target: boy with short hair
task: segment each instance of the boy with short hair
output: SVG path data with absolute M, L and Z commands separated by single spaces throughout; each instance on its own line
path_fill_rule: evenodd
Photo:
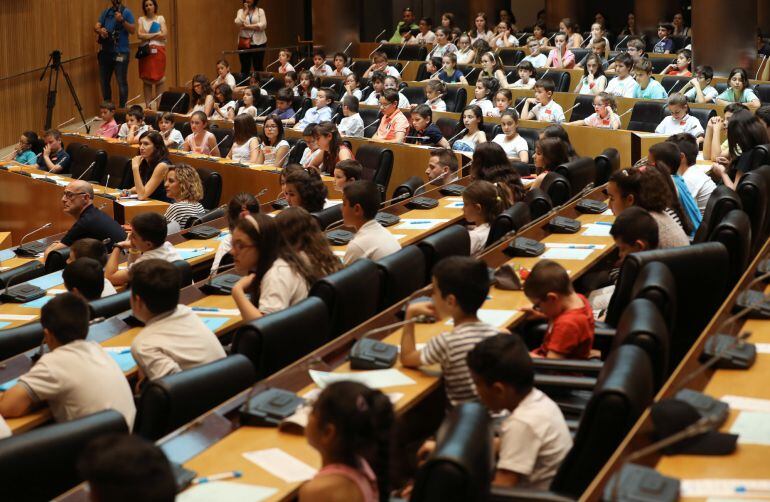
M 657 31 L 659 41 L 655 45 L 653 49 L 653 53 L 658 54 L 671 54 L 673 47 L 673 40 L 669 38 L 671 33 L 673 30 L 673 26 L 668 23 L 662 22 L 658 24 Z
M 385 89 L 379 99 L 380 108 L 382 115 L 376 132 L 372 137 L 372 141 L 379 141 L 391 143 L 403 143 L 410 125 L 409 121 L 398 106 L 399 94 L 395 89 Z
M 103 101 L 100 106 L 100 116 L 102 123 L 96 131 L 96 135 L 106 138 L 115 138 L 118 133 L 119 127 L 114 117 L 115 111 L 115 105 L 109 101 Z
M 683 87 L 681 91 L 689 102 L 704 103 L 713 103 L 719 93 L 711 84 L 714 75 L 712 66 L 702 65 L 696 68 L 694 77 Z
M 50 129 L 45 132 L 43 137 L 45 145 L 42 153 L 37 160 L 37 165 L 39 169 L 53 173 L 68 172 L 71 160 L 69 155 L 65 150 L 62 143 L 62 137 L 61 132 L 57 129 Z
M 114 286 L 120 286 L 129 282 L 129 271 L 131 267 L 143 261 L 151 259 L 159 259 L 170 262 L 182 259 L 172 244 L 166 240 L 167 234 L 167 224 L 165 218 L 158 213 L 148 212 L 137 215 L 131 221 L 131 229 L 128 239 L 115 245 L 105 267 L 105 275 Z M 123 271 L 119 269 L 120 258 L 123 251 L 128 251 L 127 267 Z
M 129 126 L 127 122 L 123 122 L 120 126 L 117 137 L 119 138 L 126 138 L 129 130 Z M 143 115 L 144 114 L 144 110 L 141 105 L 131 105 L 128 109 L 127 113 L 133 111 L 137 111 Z M 127 116 L 126 119 L 127 121 Z
M 364 137 L 364 124 L 359 112 L 359 99 L 352 95 L 347 95 L 341 100 L 343 115 L 343 117 L 338 127 L 338 130 L 341 136 L 354 137 Z
M 336 94 L 333 89 L 327 87 L 319 88 L 315 101 L 315 107 L 308 109 L 302 119 L 298 121 L 294 128 L 295 130 L 302 131 L 310 124 L 317 124 L 326 121 L 330 121 L 332 117 L 332 111 L 330 106 L 336 98 Z
M 534 68 L 540 68 L 546 66 L 547 60 L 547 56 L 540 52 L 541 45 L 535 37 L 531 36 L 527 39 L 527 46 L 530 50 L 530 54 L 524 57 L 521 61 L 527 61 L 531 63 Z
M 535 73 L 535 69 L 531 62 L 527 61 L 521 61 L 517 67 L 517 74 L 520 78 L 507 88 L 516 89 L 522 88 L 525 89 L 533 89 L 537 81 L 534 77 Z
M 81 297 L 87 301 L 95 300 L 101 297 L 104 287 L 104 274 L 101 263 L 91 258 L 84 257 L 78 259 L 73 262 L 66 265 L 62 274 L 64 285 L 67 290 Z
M 108 259 L 107 248 L 104 243 L 96 239 L 90 238 L 83 238 L 71 243 L 69 255 L 67 258 L 67 264 L 72 263 L 80 258 L 90 258 L 97 261 L 102 269 L 102 274 Z M 105 276 L 102 284 L 104 284 L 101 295 L 103 297 L 109 296 L 117 293 L 115 288 Z
M 559 263 L 549 260 L 540 260 L 533 268 L 524 285 L 524 293 L 534 306 L 529 312 L 539 317 L 548 319 L 548 327 L 541 346 L 531 352 L 532 357 L 586 359 L 591 355 L 594 335 L 594 319 L 591 306 L 584 296 L 575 292 L 567 272 Z
M 637 84 L 633 77 L 631 77 L 631 70 L 633 66 L 633 61 L 630 56 L 624 53 L 617 56 L 615 63 L 617 76 L 610 80 L 605 90 L 609 94 L 616 96 L 630 98 L 634 96 L 635 91 Z
M 400 92 L 399 87 L 401 81 L 399 77 L 389 75 L 384 78 L 383 83 L 383 91 L 387 89 L 392 89 L 398 92 L 399 101 L 398 102 L 398 107 L 401 109 L 406 109 L 410 108 L 410 104 L 408 100 L 402 92 Z
M 652 76 L 653 67 L 652 62 L 648 59 L 639 59 L 634 65 L 634 77 L 638 85 L 634 87 L 633 98 L 642 99 L 666 99 L 668 95 L 664 87 L 656 80 Z
M 370 80 L 370 85 L 372 90 L 362 104 L 375 106 L 379 105 L 379 99 L 383 92 L 385 83 L 385 79 L 387 75 L 379 71 L 374 71 Z
M 60 422 L 72 420 L 112 408 L 122 414 L 130 431 L 133 426 L 136 411 L 132 394 L 125 375 L 113 358 L 97 343 L 85 340 L 89 330 L 89 308 L 85 300 L 68 292 L 56 296 L 42 307 L 40 321 L 43 328 L 44 340 L 51 351 L 42 356 L 30 370 L 19 378 L 18 383 L 0 395 L 0 415 L 10 418 L 24 416 L 44 402 L 48 403 L 55 421 Z
M 599 57 L 602 67 L 606 71 L 608 68 L 608 64 L 607 60 L 605 56 L 607 51 L 607 43 L 604 38 L 592 41 L 591 46 L 592 53 Z M 588 54 L 574 67 L 577 69 L 581 69 L 585 68 L 585 67 L 589 54 Z
M 124 136 L 122 127 L 120 132 L 118 138 L 125 141 L 130 144 L 139 144 L 139 139 L 144 132 L 151 130 L 150 126 L 144 123 L 144 116 L 143 112 L 136 110 L 130 110 L 126 116 L 126 122 L 127 128 Z
M 552 99 L 555 88 L 553 81 L 549 79 L 539 79 L 534 86 L 535 92 L 535 97 L 526 99 L 521 116 L 523 119 L 536 120 L 557 123 L 562 123 L 565 119 L 562 107 Z M 536 105 L 530 110 L 531 104 Z
M 696 138 L 701 137 L 701 142 L 704 134 L 704 130 L 699 120 L 695 117 L 689 114 L 689 107 L 686 98 L 680 93 L 672 93 L 668 99 L 668 107 L 670 115 L 664 118 L 655 130 L 655 134 L 664 134 L 671 135 L 684 132 L 690 134 Z
M 518 335 L 499 334 L 480 341 L 467 355 L 467 364 L 481 402 L 493 412 L 507 411 L 511 413 L 501 422 L 496 470 L 492 484 L 500 486 L 515 486 L 542 490 L 549 487 L 560 465 L 573 445 L 568 426 L 559 407 L 546 395 L 534 386 L 534 374 L 531 358 L 523 341 Z
M 170 112 L 163 112 L 158 118 L 158 128 L 166 146 L 170 149 L 179 149 L 184 142 L 184 139 L 180 131 L 175 128 L 174 115 Z
M 315 78 L 327 76 L 332 76 L 333 72 L 332 68 L 326 63 L 326 55 L 324 49 L 316 48 L 313 53 L 313 65 L 308 69 Z
M 423 316 L 440 321 L 448 316 L 454 321 L 453 329 L 430 339 L 421 350 L 416 348 L 413 322 L 404 326 L 401 341 L 400 360 L 403 366 L 413 368 L 435 364 L 441 364 L 447 398 L 453 406 L 476 399 L 477 395 L 466 361 L 466 355 L 479 342 L 498 333 L 497 328 L 479 320 L 477 313 L 486 300 L 490 287 L 488 270 L 484 262 L 471 257 L 451 256 L 436 263 L 432 273 L 432 301 L 412 303 L 406 309 L 406 321 Z
M 134 316 L 146 325 L 137 335 L 131 345 L 132 354 L 143 376 L 149 380 L 153 380 L 226 357 L 223 347 L 217 337 L 191 309 L 185 305 L 179 304 L 180 288 L 180 273 L 174 265 L 164 260 L 152 259 L 139 263 L 131 269 L 131 293 L 130 302 Z
M 449 148 L 449 144 L 442 134 L 440 129 L 432 122 L 432 110 L 428 105 L 422 104 L 412 109 L 410 113 L 411 124 L 404 142 L 410 144 L 438 146 L 444 148 Z
M 279 119 L 286 123 L 289 119 L 293 119 L 295 115 L 295 112 L 292 106 L 294 94 L 291 88 L 280 88 L 276 94 L 275 99 L 276 104 L 275 109 L 271 115 L 277 115 Z M 263 122 L 267 119 L 267 115 L 266 115 L 256 117 L 257 122 Z
M 365 180 L 359 180 L 346 185 L 343 190 L 342 214 L 345 225 L 354 227 L 356 231 L 355 237 L 348 243 L 343 263 L 348 265 L 361 258 L 377 260 L 398 251 L 401 247 L 396 237 L 376 221 L 375 217 L 380 207 L 381 199 L 380 191 L 374 182 Z
M 699 150 L 696 139 L 690 134 L 686 133 L 678 133 L 668 138 L 666 141 L 676 144 L 679 148 L 681 156 L 678 169 L 678 173 L 685 182 L 689 191 L 696 203 L 701 214 L 704 214 L 707 203 L 712 193 L 716 188 L 714 181 L 703 170 L 693 167 L 696 163 Z
M 375 51 L 372 55 L 372 65 L 367 69 L 363 75 L 363 78 L 369 78 L 374 71 L 380 71 L 389 76 L 393 76 L 400 79 L 400 73 L 396 68 L 388 64 L 388 55 L 383 51 Z

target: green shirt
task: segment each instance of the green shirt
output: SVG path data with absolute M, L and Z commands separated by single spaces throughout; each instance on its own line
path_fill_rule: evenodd
M 637 85 L 634 91 L 633 98 L 650 99 L 667 99 L 668 95 L 663 86 L 655 79 L 651 79 L 645 89 L 642 89 L 641 86 Z

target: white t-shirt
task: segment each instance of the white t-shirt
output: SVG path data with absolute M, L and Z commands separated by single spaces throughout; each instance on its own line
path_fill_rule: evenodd
M 511 35 L 509 35 L 508 40 L 509 44 L 514 47 L 519 45 L 519 41 L 515 36 Z M 502 38 L 498 38 L 500 39 L 497 39 L 495 45 L 499 48 L 505 47 L 505 44 Z
M 512 140 L 508 140 L 504 134 L 498 134 L 493 140 L 493 142 L 499 144 L 504 150 L 507 156 L 516 160 L 519 160 L 519 155 L 521 151 L 529 153 L 529 148 L 527 142 L 521 135 L 517 134 Z
M 594 87 L 598 86 L 602 87 L 606 87 L 606 76 L 602 75 L 595 78 L 594 81 L 589 83 L 588 78 L 584 77 L 580 80 L 581 84 L 580 88 L 578 90 L 578 94 L 585 95 L 590 95 L 595 94 L 593 91 Z
M 373 219 L 364 224 L 356 233 L 354 238 L 348 243 L 343 261 L 346 266 L 361 258 L 367 258 L 373 260 L 377 260 L 400 250 L 401 246 L 395 236 Z
M 573 443 L 561 410 L 550 398 L 534 387 L 530 392 L 501 424 L 500 449 L 497 468 L 518 473 L 521 477 L 518 486 L 524 488 L 547 489 L 556 473 L 559 466 L 571 448 Z
M 223 348 L 217 337 L 191 309 L 184 305 L 178 305 L 175 310 L 159 315 L 147 322 L 145 327 L 138 333 L 131 345 L 132 354 L 142 372 L 150 380 L 156 379 L 220 359 L 226 356 Z
M 490 99 L 484 99 L 479 100 L 473 99 L 468 105 L 475 105 L 480 107 L 483 116 L 486 116 L 494 110 L 494 105 Z
M 343 118 L 342 119 L 338 127 L 339 132 L 342 136 L 355 137 L 362 137 L 364 134 L 364 124 L 359 112 Z
M 706 174 L 702 171 L 689 167 L 682 175 L 689 191 L 695 200 L 702 215 L 703 214 L 709 199 L 716 186 L 713 180 Z
M 308 69 L 314 77 L 332 76 L 333 72 L 332 68 L 327 64 L 322 64 L 320 67 L 312 66 Z
M 547 62 L 547 56 L 541 53 L 534 56 L 530 55 L 523 58 L 522 61 L 528 61 L 534 66 L 532 67 L 538 68 L 545 67 Z
M 421 32 L 414 36 L 418 44 L 430 44 L 434 43 L 435 39 L 435 33 L 431 30 L 430 30 L 424 34 Z
M 263 277 L 260 286 L 259 309 L 264 315 L 286 309 L 308 297 L 308 285 L 304 278 L 292 269 L 288 263 L 281 258 L 277 258 Z
M 211 268 L 211 272 L 217 273 L 220 264 L 222 259 L 225 255 L 229 253 L 232 248 L 232 243 L 231 234 L 228 233 L 220 242 L 220 244 L 216 251 L 214 259 Z
M 60 422 L 72 420 L 109 409 L 114 409 L 123 415 L 130 431 L 132 429 L 136 412 L 132 392 L 125 375 L 113 358 L 98 343 L 77 339 L 42 356 L 29 372 L 19 378 L 19 384 L 23 385 L 34 402 L 47 402 L 56 421 Z
M 164 140 L 169 140 L 173 142 L 173 145 L 168 145 L 168 148 L 176 149 L 180 148 L 184 141 L 184 137 L 182 136 L 181 132 L 174 128 L 169 131 L 168 135 L 164 136 Z
M 621 80 L 619 76 L 615 76 L 607 85 L 605 92 L 612 95 L 629 98 L 633 98 L 635 89 L 639 85 L 630 75 Z
M 252 148 L 256 149 L 259 145 L 259 139 L 255 137 L 251 137 L 248 141 L 240 145 L 234 142 L 231 149 L 232 153 L 231 157 L 232 160 L 244 163 L 249 163 L 251 154 Z M 256 144 L 253 143 L 256 141 Z
M 539 103 L 533 107 L 530 111 L 535 114 L 536 120 L 550 122 L 559 123 L 563 122 L 565 118 L 562 107 L 552 99 L 547 105 L 543 105 Z
M 427 100 L 424 104 L 428 105 L 431 109 L 433 111 L 445 112 L 447 110 L 445 101 L 440 97 L 431 100 Z
M 714 102 L 719 93 L 714 87 L 709 85 L 702 89 L 702 92 L 707 102 Z M 691 102 L 696 102 L 697 94 L 694 88 L 692 88 L 685 92 L 684 96 Z
M 469 229 L 470 241 L 470 254 L 473 255 L 483 250 L 490 232 L 490 223 L 483 223 L 470 230 Z
M 141 255 L 134 259 L 131 257 L 135 256 L 130 254 L 127 260 L 129 268 L 138 263 L 151 259 L 158 259 L 170 262 L 182 259 L 174 247 L 170 242 L 166 241 L 164 244 L 154 249 L 141 254 Z
M 700 122 L 696 117 L 686 114 L 681 120 L 677 120 L 670 116 L 665 117 L 655 129 L 655 133 L 660 134 L 672 135 L 680 133 L 688 133 L 695 137 L 697 137 L 704 134 L 704 130 Z
M 535 85 L 536 81 L 536 79 L 534 78 L 530 78 L 525 84 L 522 79 L 519 79 L 509 86 L 512 88 L 533 89 Z
M 280 148 L 285 147 L 289 147 L 289 143 L 285 140 L 281 140 L 277 145 L 273 146 L 263 144 L 262 148 L 264 155 L 264 165 L 275 165 L 276 161 L 280 161 L 280 165 L 281 167 L 285 165 L 288 159 L 288 154 L 286 153 L 282 154 L 283 159 L 276 159 L 276 153 Z

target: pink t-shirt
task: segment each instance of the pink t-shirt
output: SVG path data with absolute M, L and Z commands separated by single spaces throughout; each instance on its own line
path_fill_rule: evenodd
M 96 134 L 99 136 L 106 138 L 114 138 L 118 136 L 119 126 L 114 119 L 109 122 L 104 123 L 97 129 Z
M 565 68 L 569 69 L 575 66 L 575 56 L 573 52 L 568 49 L 562 57 L 562 66 L 556 66 L 558 53 L 556 49 L 552 49 L 549 54 L 548 59 L 551 63 L 551 66 L 555 68 Z
M 584 119 L 585 125 L 598 128 L 617 129 L 620 127 L 621 121 L 618 115 L 611 111 L 610 111 L 609 115 L 603 119 L 596 113 Z

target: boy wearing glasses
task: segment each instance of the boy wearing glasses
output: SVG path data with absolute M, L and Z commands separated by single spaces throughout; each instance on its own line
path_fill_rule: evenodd
M 396 143 L 403 143 L 410 125 L 408 120 L 398 107 L 399 93 L 393 89 L 385 89 L 379 99 L 380 108 L 383 114 L 380 124 L 371 140 Z
M 540 68 L 546 66 L 547 60 L 547 56 L 541 53 L 540 52 L 541 45 L 534 37 L 530 37 L 527 42 L 527 46 L 530 50 L 530 54 L 523 58 L 522 61 L 527 61 L 531 63 L 534 68 Z
M 524 285 L 524 293 L 534 306 L 530 309 L 525 309 L 532 317 L 548 320 L 548 327 L 540 347 L 531 352 L 532 357 L 587 359 L 591 354 L 594 335 L 594 318 L 591 306 L 585 297 L 574 290 L 567 271 L 558 263 L 550 260 L 541 260 L 533 268 Z

